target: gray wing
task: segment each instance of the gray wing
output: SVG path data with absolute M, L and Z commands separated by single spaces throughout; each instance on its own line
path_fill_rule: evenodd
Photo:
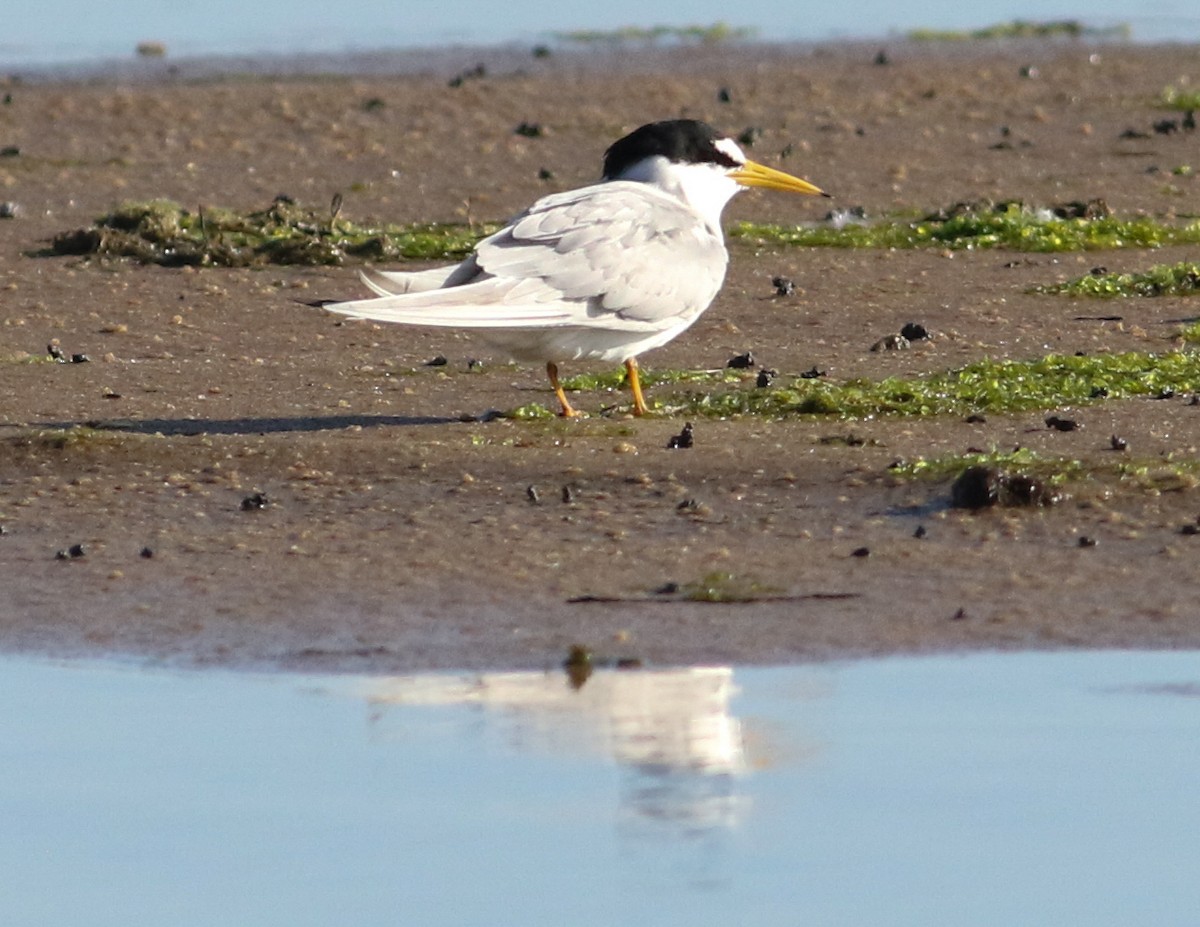
M 543 198 L 501 231 L 479 243 L 475 256 L 479 270 L 496 278 L 539 279 L 565 299 L 586 301 L 591 318 L 611 314 L 621 319 L 653 327 L 704 311 L 720 289 L 727 265 L 727 254 L 720 232 L 712 230 L 678 200 L 639 183 L 617 181 Z

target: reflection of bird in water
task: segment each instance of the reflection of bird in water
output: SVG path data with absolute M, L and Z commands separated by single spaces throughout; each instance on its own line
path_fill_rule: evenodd
M 575 751 L 608 755 L 623 766 L 667 772 L 729 775 L 745 769 L 740 723 L 730 712 L 730 700 L 734 692 L 733 671 L 727 667 L 695 667 L 671 670 L 597 671 L 580 687 L 558 673 L 493 673 L 472 677 L 428 675 L 376 679 L 363 694 L 378 706 L 472 704 L 502 712 L 520 728 L 519 740 L 527 745 L 536 744 L 556 754 Z
M 558 363 L 582 358 L 625 363 L 636 415 L 647 411 L 638 376 L 637 355 L 675 339 L 706 310 L 722 286 L 728 258 L 720 225 L 722 208 L 742 187 L 755 186 L 815 195 L 823 192 L 807 182 L 747 159 L 737 143 L 696 120 L 672 120 L 645 125 L 614 143 L 605 154 L 602 183 L 542 198 L 500 231 L 479 242 L 473 254 L 459 265 L 418 272 L 371 272 L 362 277 L 377 297 L 323 305 L 329 310 L 349 316 L 405 324 L 476 329 L 516 359 L 544 363 L 564 416 L 576 415 L 558 380 Z

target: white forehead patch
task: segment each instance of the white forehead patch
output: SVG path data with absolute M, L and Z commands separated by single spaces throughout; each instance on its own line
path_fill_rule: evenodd
M 747 159 L 740 147 L 730 138 L 722 138 L 714 141 L 714 147 L 720 152 L 733 160 L 740 165 L 745 164 Z

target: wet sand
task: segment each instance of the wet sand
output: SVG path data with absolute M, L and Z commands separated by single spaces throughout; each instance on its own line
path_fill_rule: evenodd
M 878 46 L 677 52 L 628 57 L 611 71 L 568 56 L 522 61 L 448 86 L 478 55 L 396 76 L 191 76 L 12 83 L 0 114 L 0 185 L 21 212 L 0 224 L 0 645 L 10 650 L 129 654 L 186 662 L 384 670 L 552 665 L 573 645 L 654 662 L 759 662 L 957 648 L 1200 645 L 1192 566 L 1200 539 L 1180 532 L 1200 514 L 1195 490 L 1085 481 L 1058 507 L 964 512 L 948 508 L 949 482 L 898 482 L 887 470 L 893 460 L 1019 446 L 1096 463 L 1109 461 L 1113 433 L 1140 459 L 1196 455 L 1200 413 L 1183 395 L 964 420 L 695 420 L 695 447 L 667 449 L 685 421 L 668 410 L 641 421 L 624 414 L 626 396 L 581 393 L 582 421 L 481 421 L 487 411 L 552 400 L 540 370 L 509 365 L 465 334 L 346 324 L 301 302 L 362 293 L 353 268 L 176 269 L 36 255 L 54 233 L 86 224 L 122 201 L 163 197 L 192 205 L 261 208 L 280 192 L 317 206 L 342 193 L 344 215 L 359 222 L 500 221 L 540 195 L 593 181 L 605 146 L 641 122 L 687 114 L 734 132 L 761 127 L 752 155 L 810 179 L 870 216 L 988 198 L 1046 204 L 1103 197 L 1118 213 L 1170 217 L 1197 212 L 1197 180 L 1171 171 L 1195 161 L 1195 135 L 1151 133 L 1161 89 L 1195 76 L 1197 49 L 1050 43 L 939 48 L 893 45 L 877 65 Z M 1010 252 L 768 250 L 733 241 L 727 286 L 707 314 L 677 341 L 642 358 L 644 368 L 717 368 L 744 350 L 785 375 L 817 367 L 836 379 L 914 376 L 989 358 L 1171 348 L 1195 301 L 1173 298 L 1095 304 L 1028 294 L 1028 287 L 1075 277 L 1098 265 L 1126 271 L 1196 257 L 1194 248 L 1035 256 Z M 782 222 L 819 220 L 828 204 L 755 191 L 735 199 L 726 218 Z M 654 591 L 727 572 L 767 600 L 741 604 L 690 603 Z M 907 351 L 871 352 L 871 344 L 912 320 L 937 335 Z M 91 364 L 27 363 L 53 339 Z M 1069 414 L 1085 427 L 1065 434 L 1043 426 L 1046 413 Z M 55 430 L 86 422 L 106 427 L 65 443 Z M 797 282 L 793 297 L 774 296 L 775 275 Z M 516 135 L 520 122 L 541 124 L 542 138 Z M 668 402 L 672 387 L 653 387 L 648 398 Z M 55 559 L 78 543 L 84 557 Z M 255 492 L 270 504 L 243 510 Z

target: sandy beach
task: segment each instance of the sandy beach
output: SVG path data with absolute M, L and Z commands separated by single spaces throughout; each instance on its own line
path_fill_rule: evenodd
M 1200 501 L 1188 480 L 1152 489 L 1137 481 L 1078 480 L 1059 505 L 965 511 L 950 507 L 950 480 L 897 479 L 892 462 L 1019 446 L 1096 465 L 1111 461 L 1113 435 L 1140 461 L 1195 458 L 1200 416 L 1189 392 L 965 419 L 958 416 L 709 420 L 672 414 L 669 385 L 647 390 L 664 411 L 635 420 L 623 392 L 577 392 L 581 420 L 516 421 L 488 414 L 553 399 L 540 369 L 511 365 L 466 334 L 345 323 L 305 302 L 365 295 L 354 267 L 175 268 L 42 252 L 57 233 L 87 225 L 125 201 L 169 199 L 193 208 L 263 209 L 280 193 L 319 208 L 341 193 L 343 217 L 360 223 L 500 222 L 542 195 L 595 181 L 604 148 L 640 123 L 679 116 L 702 118 L 733 134 L 754 127 L 752 157 L 810 179 L 869 217 L 926 213 L 961 201 L 1012 200 L 1045 205 L 1103 199 L 1116 214 L 1173 220 L 1197 214 L 1196 135 L 1154 131 L 1162 89 L 1200 81 L 1197 48 L 1051 42 L 690 49 L 597 58 L 512 56 L 481 71 L 471 50 L 405 74 L 284 76 L 175 70 L 80 80 L 10 78 L 0 90 L 0 198 L 17 207 L 0 225 L 0 641 L 10 651 L 131 655 L 186 663 L 393 671 L 423 668 L 542 667 L 560 662 L 572 646 L 653 663 L 752 663 L 964 648 L 1200 646 L 1194 579 Z M 1197 258 L 1195 247 L 1038 254 L 1001 250 L 766 248 L 733 239 L 727 285 L 703 319 L 673 343 L 641 358 L 644 369 L 718 369 L 743 351 L 784 375 L 817 368 L 832 380 L 919 376 L 986 359 L 1172 349 L 1200 303 L 1180 297 L 1096 303 L 1028 292 L 1105 266 L 1120 271 Z M 819 222 L 830 204 L 755 191 L 734 200 L 727 221 Z M 871 351 L 872 344 L 913 321 L 935 335 L 902 351 Z M 715 578 L 752 602 L 710 602 L 679 594 Z M 667 448 L 687 420 L 695 425 L 693 448 Z M 46 362 L 50 343 L 90 363 Z M 1045 427 L 1051 413 L 1081 423 L 1069 433 Z M 776 295 L 776 276 L 794 280 L 794 294 Z

